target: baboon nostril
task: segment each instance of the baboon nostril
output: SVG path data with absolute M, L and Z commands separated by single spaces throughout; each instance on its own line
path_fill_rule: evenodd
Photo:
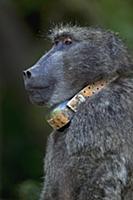
M 23 76 L 26 76 L 26 74 L 24 70 L 23 72 Z
M 23 71 L 23 76 L 26 78 L 31 78 L 31 74 L 32 75 L 30 71 L 26 70 L 28 71 Z
M 27 77 L 30 78 L 31 76 L 31 72 L 29 71 L 27 71 Z

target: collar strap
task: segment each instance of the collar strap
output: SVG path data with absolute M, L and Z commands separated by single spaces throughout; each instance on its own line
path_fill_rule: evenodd
M 50 125 L 54 130 L 58 130 L 60 129 L 69 123 L 74 115 L 75 111 L 76 113 L 79 106 L 82 102 L 86 101 L 86 97 L 90 97 L 94 95 L 107 86 L 108 83 L 112 81 L 113 80 L 101 80 L 94 83 L 88 85 L 84 88 L 78 93 L 70 100 L 61 104 L 53 110 L 50 114 L 50 118 L 47 120 Z

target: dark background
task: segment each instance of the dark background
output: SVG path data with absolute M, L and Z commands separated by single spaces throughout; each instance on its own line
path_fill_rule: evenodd
M 0 0 L 0 100 L 2 116 L 0 122 L 0 131 L 1 135 L 0 142 L 0 153 L 1 159 L 0 172 L 0 200 L 37 200 L 43 180 L 43 158 L 45 154 L 45 149 L 47 137 L 51 130 L 45 120 L 46 109 L 42 107 L 38 107 L 30 103 L 24 88 L 22 76 L 22 71 L 31 66 L 41 57 L 51 45 L 49 40 L 47 40 L 47 32 L 55 24 L 72 22 L 74 24 L 76 23 L 83 26 L 100 26 L 118 32 L 125 41 L 132 54 L 133 48 L 133 0 L 49 0 Z

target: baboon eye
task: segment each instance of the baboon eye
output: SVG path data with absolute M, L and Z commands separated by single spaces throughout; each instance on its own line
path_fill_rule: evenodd
M 63 42 L 65 45 L 70 45 L 72 43 L 72 39 L 70 38 L 65 38 Z

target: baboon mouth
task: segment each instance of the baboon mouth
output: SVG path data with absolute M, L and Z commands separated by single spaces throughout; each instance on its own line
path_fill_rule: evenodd
M 28 92 L 32 92 L 36 91 L 49 89 L 49 86 L 44 86 L 46 87 L 42 86 L 35 86 L 33 87 L 25 86 L 25 88 Z
M 31 102 L 32 103 L 40 106 L 44 106 L 47 105 L 49 99 L 49 95 L 48 94 L 45 90 L 47 88 L 37 88 L 39 89 L 35 88 L 31 88 L 33 89 L 27 90 L 29 97 L 29 98 Z

